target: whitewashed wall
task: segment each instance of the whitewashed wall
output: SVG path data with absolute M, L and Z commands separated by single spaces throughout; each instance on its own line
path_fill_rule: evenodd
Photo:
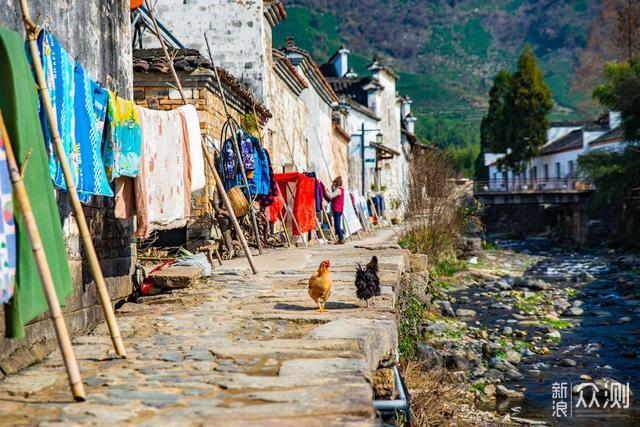
M 264 99 L 267 61 L 271 55 L 270 26 L 263 17 L 263 0 L 230 1 L 226 0 L 162 0 L 157 3 L 156 15 L 182 43 L 188 47 L 197 49 L 204 55 L 208 57 L 204 36 L 206 31 L 215 62 L 236 77 L 252 86 L 258 99 Z M 148 32 L 144 40 L 145 47 L 157 46 L 155 38 Z M 269 34 L 269 39 L 265 41 L 265 34 Z
M 352 108 L 348 117 L 348 122 L 349 132 L 352 136 L 348 146 L 349 166 L 349 180 L 350 190 L 360 194 L 362 191 L 362 166 L 361 139 L 360 135 L 363 123 L 366 130 L 370 130 L 379 129 L 379 121 Z M 374 161 L 365 163 L 365 191 L 371 191 L 371 186 L 374 182 L 375 162 L 375 148 L 371 148 L 370 144 L 376 140 L 377 131 L 365 132 L 364 140 L 365 142 L 365 159 L 370 159 Z

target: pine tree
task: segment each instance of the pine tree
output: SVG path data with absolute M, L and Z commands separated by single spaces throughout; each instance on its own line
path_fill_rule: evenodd
M 512 87 L 512 75 L 506 70 L 502 70 L 497 73 L 494 79 L 493 85 L 489 92 L 489 105 L 487 113 L 483 118 L 481 122 L 480 135 L 480 152 L 476 162 L 477 179 L 482 180 L 488 180 L 488 172 L 484 164 L 484 153 L 499 152 L 504 152 L 507 147 L 509 138 L 509 127 L 505 109 Z
M 527 162 L 537 154 L 539 149 L 546 143 L 549 124 L 548 116 L 553 106 L 551 92 L 544 80 L 543 74 L 539 66 L 534 51 L 528 44 L 523 50 L 519 59 L 517 69 L 512 78 L 511 90 L 504 108 L 504 115 L 506 122 L 508 138 L 505 145 L 511 150 L 504 150 L 505 156 L 501 161 L 501 166 L 508 168 L 519 174 L 526 168 Z

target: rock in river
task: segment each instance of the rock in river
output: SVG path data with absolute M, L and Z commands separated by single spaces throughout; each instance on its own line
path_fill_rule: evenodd
M 417 343 L 418 353 L 417 357 L 420 362 L 422 362 L 425 369 L 432 369 L 444 366 L 443 365 L 443 358 L 437 350 L 430 346 L 424 343 Z
M 575 367 L 577 364 L 575 360 L 567 358 L 563 358 L 559 363 L 559 366 L 568 367 Z
M 461 317 L 476 317 L 476 311 L 469 309 L 457 309 L 455 312 L 456 316 Z

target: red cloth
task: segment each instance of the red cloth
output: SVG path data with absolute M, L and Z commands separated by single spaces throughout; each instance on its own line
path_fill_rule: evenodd
M 278 186 L 276 185 L 275 189 L 276 195 L 273 200 L 272 204 L 265 209 L 269 209 L 269 221 L 275 223 L 279 218 L 279 216 L 282 211 L 284 207 L 284 200 L 282 196 Z
M 293 211 L 295 217 L 302 233 L 315 229 L 315 178 L 311 178 L 296 172 L 291 173 L 275 174 L 274 178 L 278 183 L 279 189 L 285 201 L 287 197 L 287 183 L 292 184 L 296 187 L 292 190 L 295 192 Z M 298 235 L 300 234 L 296 226 L 292 226 L 293 234 Z

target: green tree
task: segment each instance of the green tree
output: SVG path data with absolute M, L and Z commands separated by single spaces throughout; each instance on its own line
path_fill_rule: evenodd
M 507 140 L 501 143 L 506 145 L 504 152 L 506 153 L 500 163 L 503 168 L 508 168 L 518 173 L 522 172 L 526 167 L 527 162 L 537 154 L 539 149 L 547 142 L 547 132 L 549 125 L 548 115 L 553 107 L 551 92 L 545 81 L 534 52 L 530 45 L 526 45 L 519 58 L 517 69 L 512 78 L 511 89 L 504 110 L 504 117 L 508 125 Z
M 512 88 L 512 75 L 506 70 L 499 71 L 494 79 L 493 85 L 489 92 L 489 105 L 487 113 L 482 119 L 480 127 L 480 151 L 476 159 L 476 179 L 483 180 L 488 180 L 488 171 L 484 164 L 484 153 L 498 152 L 502 152 L 506 151 L 507 142 L 510 139 L 509 134 L 510 130 L 506 110 L 507 104 Z
M 606 63 L 604 69 L 605 83 L 597 87 L 594 92 L 594 97 L 603 105 L 607 107 L 611 110 L 620 112 L 623 129 L 627 140 L 636 141 L 640 140 L 640 57 L 635 57 L 622 63 L 612 62 Z

